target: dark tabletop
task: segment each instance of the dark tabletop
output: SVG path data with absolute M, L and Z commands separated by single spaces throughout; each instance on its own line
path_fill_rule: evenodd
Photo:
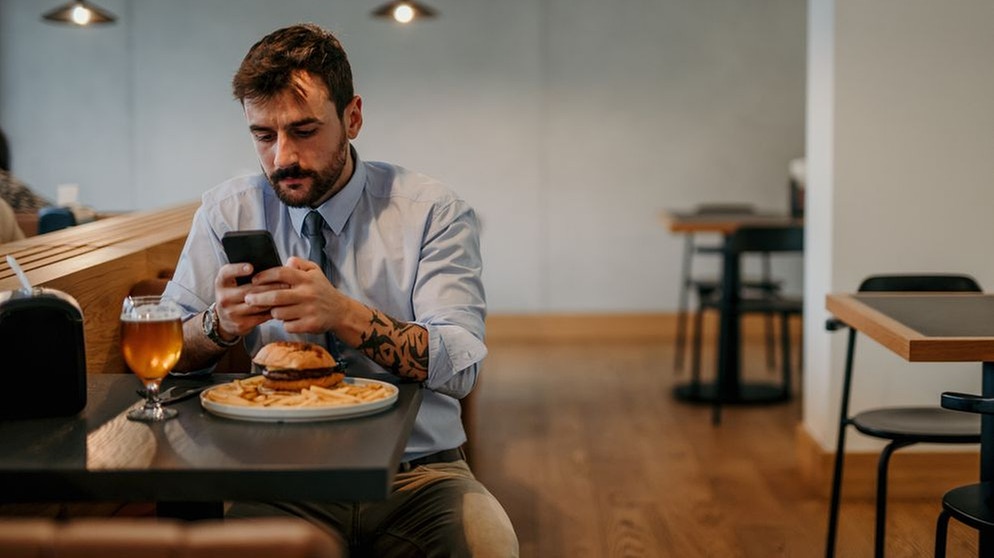
M 939 295 L 903 295 L 899 297 L 868 294 L 860 294 L 853 297 L 877 311 L 889 316 L 925 336 L 934 337 L 994 337 L 994 297 L 985 296 Z
M 407 441 L 422 398 L 420 384 L 401 383 L 398 401 L 388 409 L 370 416 L 328 421 L 300 423 L 267 423 L 242 421 L 215 416 L 202 409 L 197 396 L 173 405 L 180 413 L 174 420 L 152 424 L 128 421 L 123 413 L 138 400 L 139 379 L 131 375 L 107 374 L 88 377 L 88 405 L 78 417 L 0 421 L 0 501 L 132 500 L 137 501 L 308 500 L 313 501 L 385 499 Z M 241 376 L 216 374 L 211 381 L 219 384 Z M 205 380 L 172 380 L 168 382 L 194 385 Z M 19 394 L 25 398 L 40 394 Z

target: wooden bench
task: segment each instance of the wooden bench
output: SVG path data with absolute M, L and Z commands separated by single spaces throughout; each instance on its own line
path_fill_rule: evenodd
M 70 294 L 77 300 L 83 311 L 88 373 L 121 373 L 127 371 L 119 350 L 119 318 L 121 303 L 137 282 L 170 272 L 175 266 L 187 236 L 199 201 L 155 210 L 130 213 L 104 219 L 54 232 L 0 245 L 0 291 L 20 288 L 20 283 L 3 256 L 13 255 L 33 285 L 54 288 Z

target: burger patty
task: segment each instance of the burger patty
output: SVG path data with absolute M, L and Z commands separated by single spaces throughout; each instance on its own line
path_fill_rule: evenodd
M 278 381 L 294 380 L 316 378 L 326 376 L 332 374 L 335 370 L 332 368 L 321 368 L 317 369 L 287 370 L 266 370 L 262 373 L 267 378 Z

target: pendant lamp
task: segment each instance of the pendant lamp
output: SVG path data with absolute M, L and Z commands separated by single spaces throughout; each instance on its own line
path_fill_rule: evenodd
M 116 21 L 116 16 L 108 11 L 89 3 L 84 0 L 74 0 L 62 6 L 43 14 L 42 19 L 49 22 L 63 24 L 82 26 L 101 24 L 109 24 Z
M 398 23 L 405 24 L 418 19 L 434 18 L 438 15 L 438 11 L 430 7 L 413 0 L 394 0 L 374 10 L 371 14 L 375 17 L 387 19 L 392 19 Z

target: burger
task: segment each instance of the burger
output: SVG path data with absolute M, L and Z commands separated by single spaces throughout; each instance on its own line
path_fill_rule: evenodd
M 339 383 L 346 375 L 338 370 L 338 364 L 325 348 L 314 343 L 281 341 L 265 345 L 253 358 L 253 362 L 263 367 L 263 387 L 279 391 L 298 391 L 314 385 L 327 388 Z

